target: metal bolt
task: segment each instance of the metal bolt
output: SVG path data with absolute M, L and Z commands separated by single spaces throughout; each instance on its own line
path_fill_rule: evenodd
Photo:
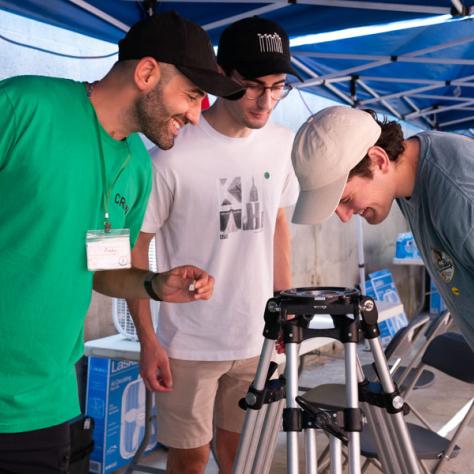
M 270 312 L 279 312 L 280 310 L 279 306 L 278 305 L 275 301 L 270 301 L 267 306 L 267 307 Z
M 371 300 L 367 300 L 363 302 L 362 309 L 365 311 L 372 311 L 374 308 L 374 302 Z
M 393 407 L 396 409 L 401 409 L 403 406 L 404 402 L 402 397 L 400 396 L 395 396 L 393 400 Z
M 252 393 L 247 393 L 247 394 L 245 398 L 246 402 L 248 406 L 254 406 L 257 400 L 256 395 Z

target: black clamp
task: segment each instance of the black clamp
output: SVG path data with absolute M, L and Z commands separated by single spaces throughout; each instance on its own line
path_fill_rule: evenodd
M 283 325 L 283 340 L 285 344 L 290 343 L 294 343 L 299 344 L 305 339 L 304 336 L 306 321 L 304 318 L 296 318 L 286 321 Z
M 283 432 L 298 432 L 302 431 L 303 427 L 302 416 L 302 410 L 299 408 L 285 408 L 283 411 Z
M 277 379 L 270 379 L 274 372 L 275 368 L 278 365 L 274 362 L 271 362 L 266 382 L 263 390 L 258 390 L 251 384 L 245 397 L 239 400 L 239 407 L 244 410 L 250 409 L 255 410 L 259 410 L 263 405 L 278 401 L 286 397 L 286 379 L 282 375 Z
M 380 383 L 378 382 L 373 382 L 365 381 L 359 384 L 359 399 L 361 402 L 365 402 L 373 406 L 385 409 L 388 413 L 393 414 L 401 412 L 408 415 L 409 407 L 404 403 L 397 386 L 392 393 L 385 393 Z
M 265 308 L 264 317 L 265 325 L 263 335 L 266 339 L 276 340 L 279 336 L 281 325 L 281 313 L 280 304 L 281 298 L 277 296 L 268 300 Z
M 329 434 L 341 440 L 346 446 L 348 442 L 348 438 L 341 426 L 343 422 L 340 411 L 333 411 L 323 410 L 313 405 L 302 397 L 299 396 L 295 399 L 303 409 L 302 414 L 302 425 L 303 429 L 311 429 L 315 428 L 323 430 Z
M 344 426 L 344 430 L 347 432 L 361 432 L 363 428 L 362 421 L 362 413 L 360 408 L 343 408 Z
M 378 320 L 378 311 L 375 302 L 373 298 L 367 296 L 363 296 L 360 302 L 361 324 L 362 330 L 366 339 L 373 339 L 378 337 L 380 333 L 377 322 Z
M 255 410 L 259 410 L 263 405 L 265 396 L 266 388 L 262 390 L 258 390 L 251 384 L 245 397 L 239 400 L 239 407 L 244 410 L 251 409 Z

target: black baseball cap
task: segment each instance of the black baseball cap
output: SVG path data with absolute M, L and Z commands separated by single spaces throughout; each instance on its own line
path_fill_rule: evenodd
M 174 12 L 164 12 L 146 18 L 133 25 L 123 39 L 119 41 L 119 60 L 135 60 L 150 56 L 157 60 L 173 65 L 197 86 L 205 91 L 217 96 L 239 98 L 239 92 L 243 94 L 242 86 L 219 72 L 214 51 L 207 33 L 198 25 L 180 16 Z
M 217 62 L 225 71 L 236 70 L 244 77 L 248 79 L 260 77 L 271 74 L 284 73 L 292 74 L 302 81 L 301 76 L 292 68 L 288 35 L 277 23 L 257 16 L 254 16 L 237 21 L 225 29 L 220 37 L 217 56 Z

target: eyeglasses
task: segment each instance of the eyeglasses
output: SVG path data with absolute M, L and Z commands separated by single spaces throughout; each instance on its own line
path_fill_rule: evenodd
M 261 84 L 243 84 L 246 89 L 245 92 L 245 97 L 250 100 L 256 100 L 264 95 L 267 89 L 270 90 L 270 95 L 273 101 L 278 101 L 284 98 L 288 95 L 292 88 L 292 86 L 288 84 L 279 84 L 271 86 L 265 86 Z

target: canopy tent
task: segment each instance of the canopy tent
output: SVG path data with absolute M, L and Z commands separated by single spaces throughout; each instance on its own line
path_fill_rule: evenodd
M 414 0 L 383 1 L 331 0 L 215 0 L 200 1 L 196 0 L 113 0 L 25 0 L 0 0 L 0 8 L 25 16 L 107 41 L 115 43 L 122 37 L 124 32 L 151 9 L 157 11 L 175 10 L 202 25 L 210 34 L 214 41 L 219 37 L 222 28 L 240 18 L 255 15 L 262 15 L 282 24 L 290 36 L 298 36 L 318 32 L 338 30 L 345 28 L 378 24 L 444 14 L 463 14 L 463 8 L 460 0 Z M 462 0 L 465 7 L 474 4 L 473 0 Z
M 383 113 L 389 113 L 418 127 L 458 131 L 469 134 L 474 126 L 474 30 L 473 26 L 474 0 L 247 0 L 210 0 L 203 2 L 192 0 L 159 1 L 151 0 L 0 0 L 0 9 L 116 44 L 130 26 L 150 12 L 174 10 L 200 24 L 207 30 L 215 44 L 223 28 L 236 20 L 253 15 L 260 15 L 278 22 L 286 29 L 292 41 L 292 52 L 294 65 L 305 79 L 304 83 L 294 83 L 296 87 L 333 99 L 354 107 L 372 108 Z M 387 32 L 331 41 L 301 37 L 353 28 L 381 25 L 444 15 L 442 23 Z M 357 217 L 358 251 L 361 287 L 365 280 L 362 227 L 361 217 Z
M 174 10 L 202 25 L 216 42 L 221 31 L 227 24 L 247 16 L 258 14 L 279 22 L 288 32 L 292 40 L 293 62 L 305 79 L 304 83 L 294 83 L 296 87 L 328 97 L 356 107 L 371 108 L 384 113 L 390 113 L 419 127 L 444 130 L 467 131 L 474 126 L 474 26 L 470 11 L 474 0 L 400 0 L 396 1 L 316 0 L 247 0 L 171 1 L 47 0 L 24 0 L 20 1 L 0 0 L 0 8 L 44 22 L 108 41 L 116 43 L 128 28 L 150 11 Z M 434 15 L 449 15 L 442 23 L 338 40 L 311 43 L 311 38 L 303 39 L 303 45 L 294 39 L 306 35 L 366 26 L 381 25 L 397 21 L 427 18 Z

